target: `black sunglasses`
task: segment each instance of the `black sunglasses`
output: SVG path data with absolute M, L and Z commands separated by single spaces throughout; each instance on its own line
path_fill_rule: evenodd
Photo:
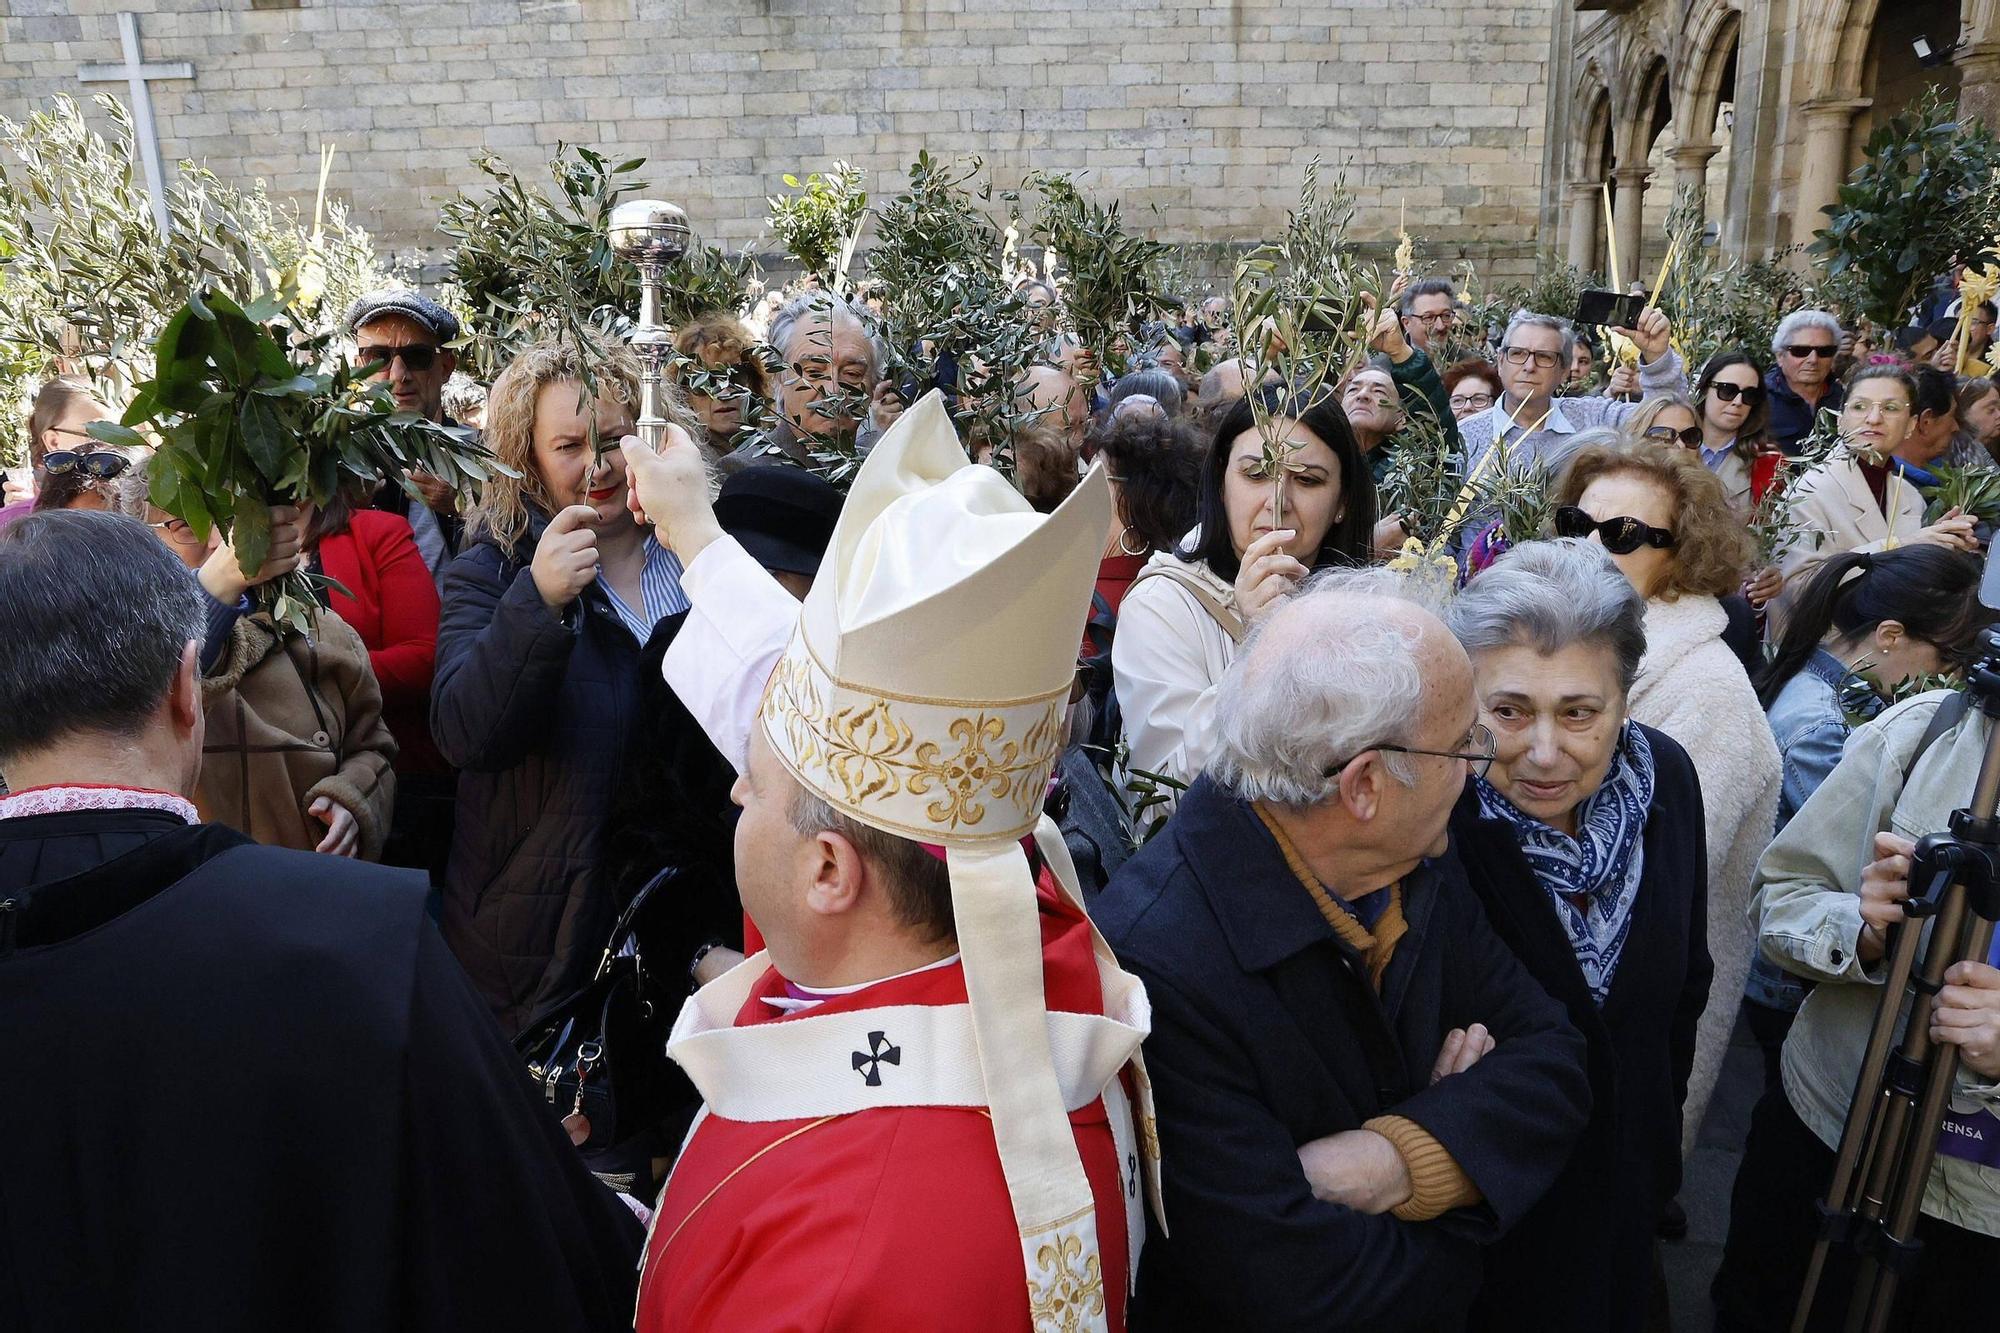
M 1721 402 L 1734 402 L 1740 397 L 1749 405 L 1753 407 L 1762 400 L 1763 394 L 1762 386 L 1741 386 L 1726 382 L 1712 382 L 1709 387 Z
M 429 345 L 407 345 L 403 346 L 371 345 L 358 348 L 361 365 L 386 367 L 394 360 L 400 359 L 406 368 L 413 372 L 421 373 L 432 369 L 440 352 L 440 348 Z
M 1795 358 L 1804 359 L 1815 357 L 1823 359 L 1831 359 L 1837 355 L 1837 346 L 1790 344 L 1781 349 Z
M 1556 509 L 1555 526 L 1558 536 L 1568 538 L 1586 538 L 1594 532 L 1598 535 L 1605 550 L 1615 554 L 1631 554 L 1643 545 L 1661 549 L 1671 549 L 1675 544 L 1675 537 L 1671 532 L 1651 526 L 1632 516 L 1618 516 L 1598 521 L 1578 506 L 1563 506 Z
M 1661 425 L 1647 427 L 1644 433 L 1646 439 L 1670 443 L 1677 441 L 1689 448 L 1699 447 L 1704 441 L 1704 435 L 1700 427 L 1692 426 L 1678 430 Z
M 43 469 L 50 475 L 63 475 L 75 470 L 95 481 L 108 481 L 124 473 L 131 465 L 131 459 L 123 454 L 110 451 L 82 452 L 62 449 L 44 454 Z

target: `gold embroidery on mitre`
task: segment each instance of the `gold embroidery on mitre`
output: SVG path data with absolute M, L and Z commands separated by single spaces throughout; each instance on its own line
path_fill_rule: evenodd
M 1035 1271 L 1028 1278 L 1034 1333 L 1074 1333 L 1084 1327 L 1087 1319 L 1104 1314 L 1105 1301 L 1099 1256 L 1092 1252 L 1079 1268 L 1076 1263 L 1083 1257 L 1083 1245 L 1079 1236 L 1058 1236 L 1036 1248 Z
M 767 688 L 763 712 L 782 726 L 794 765 L 802 772 L 822 773 L 849 807 L 879 805 L 901 797 L 933 797 L 922 805 L 929 824 L 943 829 L 976 828 L 987 819 L 989 802 L 1001 804 L 1017 819 L 1030 817 L 1041 808 L 1048 777 L 1062 749 L 1063 709 L 1061 698 L 1044 702 L 1023 735 L 1010 739 L 1008 730 L 1021 718 L 984 710 L 948 718 L 923 717 L 924 706 L 899 707 L 884 697 L 856 690 L 857 700 L 829 708 L 813 665 L 801 654 L 782 658 Z M 908 717 L 912 713 L 928 735 L 942 722 L 950 743 L 919 739 Z

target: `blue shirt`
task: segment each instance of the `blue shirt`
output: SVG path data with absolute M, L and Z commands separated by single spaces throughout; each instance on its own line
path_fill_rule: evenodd
M 1718 448 L 1711 449 L 1705 443 L 1699 446 L 1700 456 L 1705 466 L 1711 471 L 1717 471 L 1721 466 L 1734 452 L 1736 442 L 1733 438 Z
M 648 640 L 655 625 L 661 620 L 689 609 L 691 603 L 681 588 L 682 567 L 677 557 L 649 532 L 644 543 L 645 561 L 641 576 L 642 607 L 636 609 L 628 605 L 605 579 L 598 580 L 610 604 L 628 630 L 642 645 Z

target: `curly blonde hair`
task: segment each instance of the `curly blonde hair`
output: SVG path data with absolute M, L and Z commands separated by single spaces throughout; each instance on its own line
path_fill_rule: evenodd
M 640 399 L 641 366 L 636 355 L 624 345 L 594 348 L 589 354 L 571 341 L 547 341 L 531 345 L 517 354 L 495 381 L 488 394 L 482 440 L 499 461 L 520 474 L 517 478 L 494 472 L 468 519 L 469 533 L 511 550 L 528 531 L 530 505 L 548 515 L 559 508 L 547 491 L 534 460 L 535 409 L 540 390 L 551 383 L 595 381 L 599 395 L 636 409 Z M 676 389 L 663 384 L 662 411 L 667 420 L 693 434 L 699 430 Z
M 747 327 L 730 312 L 717 310 L 699 315 L 689 320 L 674 332 L 674 348 L 685 357 L 705 364 L 711 351 L 721 368 L 741 370 L 745 389 L 760 399 L 770 399 L 770 387 L 762 363 L 752 352 L 756 342 Z M 679 366 L 669 369 L 678 382 Z
M 1755 551 L 1742 521 L 1731 511 L 1721 482 L 1701 461 L 1697 451 L 1650 441 L 1611 443 L 1587 443 L 1572 457 L 1558 483 L 1554 499 L 1557 506 L 1575 505 L 1592 482 L 1605 476 L 1632 475 L 1656 484 L 1674 498 L 1671 528 L 1676 538 L 1672 561 L 1656 597 L 1669 602 L 1687 593 L 1721 598 L 1739 590 Z

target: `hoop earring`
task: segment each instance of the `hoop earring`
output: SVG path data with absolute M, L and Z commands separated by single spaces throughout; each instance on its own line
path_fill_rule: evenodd
M 1128 524 L 1121 532 L 1118 541 L 1119 550 L 1125 555 L 1134 557 L 1145 555 L 1150 552 L 1150 548 L 1142 541 L 1138 549 L 1134 550 L 1127 543 L 1127 539 L 1135 530 Z

